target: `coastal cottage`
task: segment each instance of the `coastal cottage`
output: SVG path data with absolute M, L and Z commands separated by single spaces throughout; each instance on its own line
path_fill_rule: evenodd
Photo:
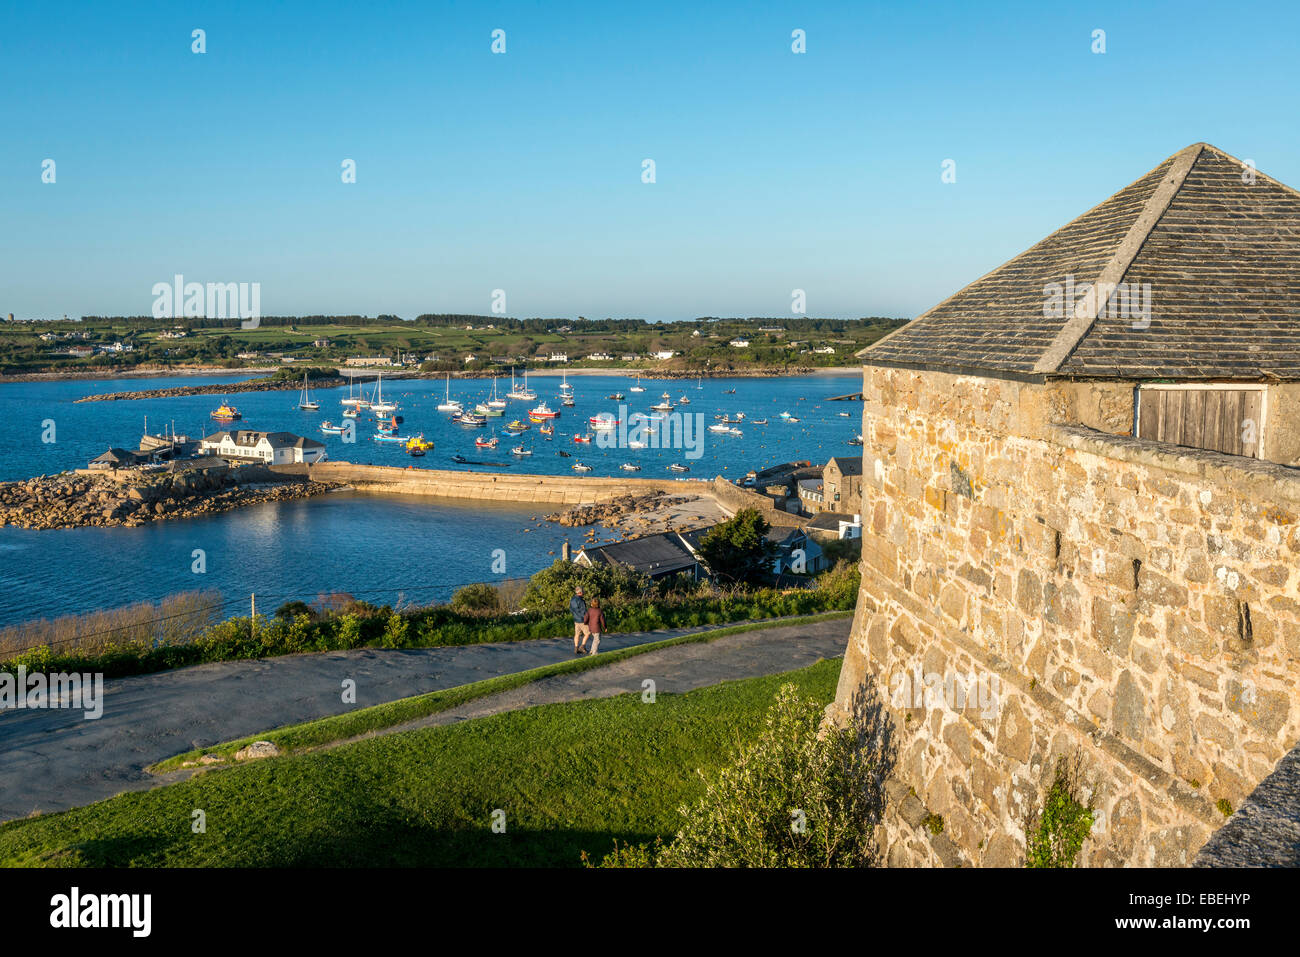
M 210 454 L 235 463 L 259 462 L 269 465 L 304 463 L 312 464 L 325 460 L 326 455 L 324 443 L 287 432 L 263 432 L 251 430 L 224 430 L 201 440 L 199 447 L 201 453 Z
M 142 457 L 136 452 L 119 448 L 113 447 L 88 462 L 88 468 L 96 470 L 112 470 L 133 467 L 141 463 Z
M 649 535 L 628 541 L 581 549 L 574 558 L 575 563 L 588 566 L 604 565 L 618 565 L 649 576 L 653 581 L 679 574 L 686 574 L 696 581 L 705 576 L 699 558 L 692 546 L 678 533 L 668 532 Z
M 892 721 L 896 751 L 886 819 L 876 833 L 889 864 L 1019 866 L 1025 854 L 1025 819 L 1043 800 L 1059 758 L 1077 759 L 1097 818 L 1078 862 L 1086 866 L 1183 866 L 1300 740 L 1300 468 L 1300 322 L 1300 194 L 1212 146 L 1198 143 L 1172 156 L 1108 199 L 860 353 L 863 365 L 862 589 L 830 720 L 842 720 L 855 694 L 870 684 Z

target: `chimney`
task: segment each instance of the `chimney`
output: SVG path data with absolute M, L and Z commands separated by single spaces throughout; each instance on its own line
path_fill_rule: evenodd
M 570 544 L 567 540 L 562 543 L 561 556 L 562 560 L 567 562 L 571 560 L 571 551 Z

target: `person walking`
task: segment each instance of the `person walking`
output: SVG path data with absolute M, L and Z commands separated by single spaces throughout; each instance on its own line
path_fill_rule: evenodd
M 587 604 L 583 596 L 583 591 L 582 587 L 577 587 L 569 605 L 570 612 L 575 624 L 574 639 L 574 656 L 579 655 L 583 649 L 587 637 L 591 637 L 586 623 L 586 618 L 588 610 Z
M 598 599 L 593 597 L 586 612 L 585 623 L 592 643 L 589 654 L 593 656 L 597 653 L 600 638 L 606 627 L 605 619 Z

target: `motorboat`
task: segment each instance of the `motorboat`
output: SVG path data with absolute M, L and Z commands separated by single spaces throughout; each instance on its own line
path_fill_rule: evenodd
M 210 414 L 212 419 L 222 421 L 233 421 L 242 419 L 242 414 L 233 406 L 223 401 L 219 407 Z
M 517 419 L 507 425 L 506 430 L 513 433 L 523 432 L 531 428 L 529 424 Z
M 351 407 L 344 410 L 342 414 L 344 418 L 353 419 L 357 419 L 359 416 L 359 409 L 355 407 Z
M 424 439 L 422 432 L 420 434 L 409 439 L 406 445 L 408 453 L 414 455 L 422 455 L 426 452 L 434 448 L 434 442 Z
M 480 436 L 475 438 L 475 446 L 479 448 L 489 448 L 494 449 L 498 447 L 500 439 L 494 436 L 489 438 Z
M 751 420 L 750 424 L 757 425 L 768 425 L 768 419 L 763 418 L 761 419 L 757 419 Z
M 486 425 L 487 420 L 486 416 L 471 412 L 462 412 L 453 416 L 452 421 L 457 424 L 468 427 L 482 427 Z
M 512 454 L 519 456 L 526 456 L 532 454 L 531 450 L 527 449 L 524 446 L 520 445 L 511 449 Z
M 334 425 L 331 421 L 322 422 L 319 428 L 321 432 L 327 434 L 342 434 L 344 430 L 344 427 L 340 425 Z
M 548 436 L 554 435 L 554 427 L 549 425 L 543 425 L 539 430 L 540 434 Z
M 384 443 L 406 443 L 410 437 L 392 434 L 376 433 L 373 437 L 373 441 Z
M 640 471 L 641 466 L 633 463 L 623 463 L 619 466 L 621 470 L 632 472 L 635 471 Z
M 589 418 L 589 425 L 591 429 L 598 431 L 611 431 L 617 428 L 619 421 L 610 413 L 600 413 L 597 415 Z
M 593 438 L 591 434 L 581 435 L 575 435 L 573 437 L 573 442 L 581 444 L 590 444 Z
M 571 395 L 563 397 L 561 404 L 567 407 L 574 407 L 576 404 L 574 399 Z
M 637 450 L 648 448 L 648 443 L 642 439 L 629 439 L 627 443 L 627 448 Z
M 729 432 L 731 427 L 725 424 L 719 423 L 708 426 L 708 431 L 713 433 L 724 434 Z
M 668 466 L 667 469 L 674 472 L 688 472 L 690 471 L 688 467 L 677 463 L 673 463 Z
M 626 398 L 624 394 L 620 392 L 616 392 L 609 395 L 608 399 L 615 401 L 622 401 Z
M 560 416 L 560 412 L 550 409 L 548 405 L 543 401 L 534 408 L 529 411 L 530 418 L 543 420 L 556 418 Z
M 579 462 L 572 464 L 572 469 L 575 471 L 584 472 L 591 471 L 593 467 Z

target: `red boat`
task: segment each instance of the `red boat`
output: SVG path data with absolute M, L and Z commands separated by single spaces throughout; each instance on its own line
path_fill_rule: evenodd
M 590 444 L 592 440 L 592 436 L 588 434 L 582 436 L 574 435 L 573 440 L 576 443 Z
M 486 439 L 481 436 L 475 439 L 475 443 L 476 447 L 483 448 L 490 448 L 495 449 L 498 445 L 499 441 L 497 437 L 494 437 Z

